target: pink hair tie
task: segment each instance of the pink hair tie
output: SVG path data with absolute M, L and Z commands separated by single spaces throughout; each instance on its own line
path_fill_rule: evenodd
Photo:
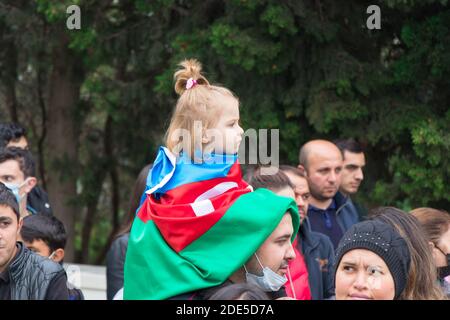
M 197 83 L 197 81 L 195 79 L 191 78 L 190 77 L 187 81 L 186 85 L 186 89 L 190 89 L 196 85 Z

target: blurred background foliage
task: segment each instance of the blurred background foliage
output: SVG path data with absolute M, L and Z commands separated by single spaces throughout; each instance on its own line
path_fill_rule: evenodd
M 197 58 L 202 62 L 208 78 L 233 90 L 240 97 L 243 128 L 280 128 L 280 159 L 282 163 L 297 165 L 299 147 L 311 138 L 358 138 L 366 148 L 367 165 L 364 182 L 356 200 L 369 208 L 379 205 L 392 205 L 407 209 L 424 205 L 450 210 L 450 168 L 449 164 L 450 138 L 450 9 L 447 1 L 420 0 L 350 1 L 316 0 L 152 0 L 0 0 L 0 120 L 18 121 L 28 128 L 29 138 L 38 163 L 41 183 L 49 192 L 56 215 L 64 221 L 70 235 L 69 259 L 84 263 L 102 263 L 109 243 L 126 215 L 132 186 L 140 168 L 151 162 L 163 138 L 176 98 L 173 88 L 173 71 L 183 58 Z M 66 30 L 67 8 L 72 3 L 81 7 L 81 30 Z M 381 7 L 381 30 L 368 30 L 366 9 L 371 3 Z

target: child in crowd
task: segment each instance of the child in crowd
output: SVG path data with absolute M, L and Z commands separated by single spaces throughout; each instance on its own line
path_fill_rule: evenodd
M 179 275 L 179 281 L 169 287 L 169 282 L 163 279 L 174 279 L 173 269 L 179 267 L 171 265 L 162 265 L 153 272 L 155 260 L 170 263 L 166 255 L 176 254 L 200 237 L 219 220 L 238 197 L 251 191 L 251 187 L 243 181 L 240 166 L 237 160 L 237 154 L 244 130 L 239 126 L 239 101 L 231 91 L 221 86 L 211 85 L 201 72 L 201 64 L 195 60 L 187 60 L 180 63 L 181 69 L 175 73 L 175 90 L 179 97 L 166 134 L 166 146 L 160 148 L 147 179 L 146 190 L 142 197 L 130 235 L 125 264 L 124 291 L 124 299 L 152 299 L 163 296 L 160 291 L 167 287 L 175 295 L 178 290 L 172 290 L 174 285 L 181 283 L 186 286 L 192 281 L 192 290 L 203 289 L 200 283 L 209 277 L 197 269 L 194 270 L 195 276 Z M 162 237 L 163 242 L 156 241 L 154 237 Z M 166 251 L 168 245 L 172 251 Z
M 66 244 L 67 236 L 63 223 L 55 217 L 40 214 L 23 217 L 23 225 L 20 232 L 20 236 L 22 241 L 26 247 L 37 254 L 48 258 L 62 265 L 65 253 L 64 250 Z M 81 290 L 76 288 L 68 281 L 67 286 L 69 290 L 69 300 L 85 300 Z

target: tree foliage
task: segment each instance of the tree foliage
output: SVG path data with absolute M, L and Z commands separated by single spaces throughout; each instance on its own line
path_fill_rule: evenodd
M 374 1 L 381 9 L 381 30 L 367 30 L 366 25 L 368 1 L 299 0 L 224 0 L 190 1 L 179 0 L 51 1 L 47 0 L 17 1 L 3 0 L 0 4 L 0 118 L 18 119 L 29 128 L 33 149 L 39 156 L 41 178 L 51 184 L 54 172 L 63 173 L 69 183 L 76 184 L 76 194 L 49 195 L 66 198 L 68 206 L 76 204 L 80 209 L 76 216 L 78 259 L 83 262 L 102 260 L 109 233 L 116 228 L 127 209 L 131 187 L 139 169 L 152 160 L 157 146 L 161 144 L 176 98 L 173 88 L 173 73 L 179 60 L 193 57 L 201 60 L 209 78 L 230 88 L 239 96 L 244 128 L 280 128 L 280 158 L 284 163 L 297 164 L 299 147 L 309 139 L 356 137 L 367 147 L 368 166 L 359 199 L 368 206 L 393 205 L 406 209 L 427 205 L 449 210 L 450 198 L 449 134 L 450 108 L 450 9 L 447 1 L 400 1 L 394 0 Z M 47 112 L 52 84 L 49 77 L 61 61 L 55 59 L 55 49 L 61 46 L 68 48 L 76 81 L 80 81 L 79 96 L 68 115 L 78 131 L 74 142 L 78 151 L 73 175 L 69 174 L 73 163 L 62 162 L 57 166 L 49 160 L 55 151 L 46 142 Z M 79 4 L 82 15 L 82 30 L 65 30 L 66 9 L 69 4 Z

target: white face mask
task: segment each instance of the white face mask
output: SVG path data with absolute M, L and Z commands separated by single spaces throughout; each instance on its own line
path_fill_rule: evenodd
M 246 277 L 247 283 L 253 284 L 257 286 L 261 289 L 267 292 L 277 291 L 287 282 L 287 278 L 278 274 L 270 269 L 269 267 L 263 267 L 257 255 L 255 254 L 256 259 L 257 258 L 258 262 L 262 268 L 263 272 L 263 276 L 254 275 L 256 274 L 249 273 L 244 264 L 244 268 L 246 272 Z
M 20 185 L 18 185 L 11 183 L 4 183 L 5 186 L 10 190 L 11 190 L 15 197 L 19 205 L 24 196 L 20 196 L 19 189 L 27 183 L 28 179 L 27 177 Z
M 48 257 L 48 259 L 52 260 L 52 259 L 54 256 L 56 252 L 57 251 L 53 251 Z

